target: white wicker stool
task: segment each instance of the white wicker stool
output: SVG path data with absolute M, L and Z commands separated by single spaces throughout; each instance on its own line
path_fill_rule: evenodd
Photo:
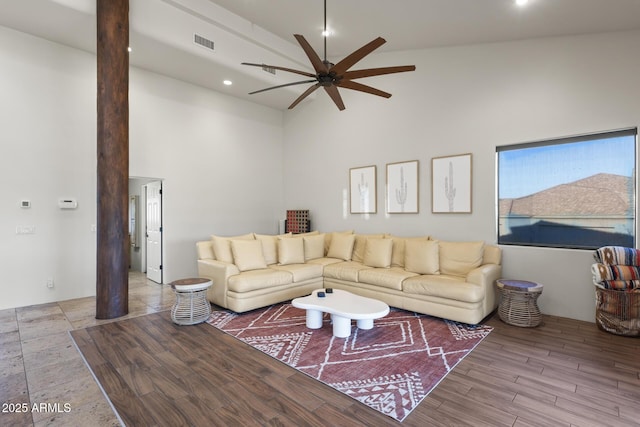
M 206 298 L 206 291 L 212 284 L 211 280 L 203 278 L 189 278 L 175 281 L 170 284 L 176 295 L 176 300 L 171 312 L 171 317 L 174 323 L 181 325 L 191 325 L 203 322 L 207 320 L 211 313 L 211 306 L 209 302 Z
M 533 282 L 518 280 L 506 280 L 502 279 L 496 281 L 500 297 L 498 312 L 501 320 L 508 324 L 523 327 L 537 327 L 542 321 L 541 313 L 537 305 L 537 300 L 543 290 L 543 285 Z

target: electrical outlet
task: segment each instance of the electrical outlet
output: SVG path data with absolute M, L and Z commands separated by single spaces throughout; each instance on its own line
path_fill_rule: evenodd
M 49 288 L 53 288 L 54 286 L 54 279 L 52 278 L 48 278 L 46 282 L 46 286 Z

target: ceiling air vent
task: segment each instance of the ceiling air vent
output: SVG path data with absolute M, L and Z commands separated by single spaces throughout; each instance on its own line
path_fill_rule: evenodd
M 213 51 L 214 49 L 214 42 L 204 37 L 197 34 L 194 34 L 194 43 L 204 47 Z
M 271 67 L 263 65 L 262 68 L 263 71 L 270 73 L 274 75 L 276 74 L 276 69 L 273 67 Z

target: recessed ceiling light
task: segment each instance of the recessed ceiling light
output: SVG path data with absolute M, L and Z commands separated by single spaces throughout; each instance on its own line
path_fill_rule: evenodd
M 128 52 L 132 52 L 132 48 L 129 46 L 127 49 Z
M 232 85 L 232 81 L 230 80 L 225 80 L 224 79 L 223 84 L 228 86 Z
M 528 2 L 528 0 L 515 0 L 516 5 L 521 6 L 525 6 Z
M 333 35 L 333 30 L 329 29 L 331 28 L 326 28 L 328 29 L 322 31 L 322 36 L 327 37 L 328 37 Z

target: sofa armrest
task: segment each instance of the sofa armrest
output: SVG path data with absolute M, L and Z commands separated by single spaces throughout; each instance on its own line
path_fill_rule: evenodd
M 227 302 L 228 278 L 239 273 L 237 266 L 233 264 L 221 261 L 209 259 L 201 259 L 197 261 L 199 277 L 204 277 L 212 280 L 213 285 L 207 289 L 207 297 L 209 301 L 215 304 L 227 308 Z
M 485 264 L 476 268 L 469 272 L 466 278 L 466 281 L 483 287 L 486 296 L 484 302 L 486 313 L 493 311 L 498 306 L 496 287 L 496 280 L 500 279 L 502 273 L 501 265 L 495 264 Z

